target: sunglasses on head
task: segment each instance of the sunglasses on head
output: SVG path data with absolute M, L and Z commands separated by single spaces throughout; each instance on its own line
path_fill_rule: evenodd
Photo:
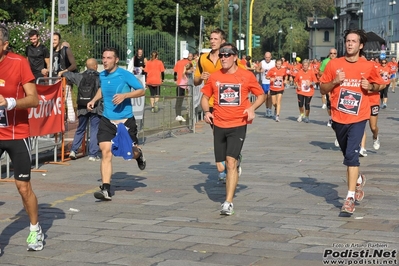
M 235 54 L 232 53 L 219 53 L 218 56 L 220 59 L 224 57 L 224 58 L 228 58 L 233 55 Z

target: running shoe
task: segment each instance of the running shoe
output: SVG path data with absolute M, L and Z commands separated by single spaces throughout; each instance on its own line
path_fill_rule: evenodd
M 99 191 L 94 193 L 94 197 L 97 199 L 108 201 L 111 201 L 112 199 L 112 198 L 111 194 L 109 190 L 105 189 L 103 185 L 101 185 L 100 188 L 101 190 Z
M 279 116 L 277 114 L 275 117 L 275 121 L 278 122 L 280 122 Z
M 351 197 L 349 198 L 347 198 L 344 203 L 341 209 L 341 212 L 346 213 L 353 214 L 353 213 L 355 210 L 355 200 Z
M 339 144 L 338 140 L 336 138 L 334 144 L 336 147 L 340 147 Z
M 360 148 L 359 155 L 362 157 L 367 157 L 367 150 L 363 148 Z
M 300 117 L 297 118 L 297 122 L 302 122 L 302 118 L 303 118 L 302 114 L 298 116 Z
M 234 214 L 233 203 L 231 203 L 226 201 L 221 205 L 222 209 L 220 212 L 221 215 L 227 215 L 229 216 Z
M 155 112 L 155 108 L 153 106 L 151 109 L 152 114 L 153 113 Z
M 383 103 L 381 107 L 381 109 L 386 109 L 387 108 L 387 104 L 385 103 Z
M 138 166 L 140 170 L 144 170 L 146 167 L 146 160 L 141 149 L 139 148 L 137 148 L 140 153 L 140 156 L 136 159 Z
M 73 160 L 76 160 L 77 159 L 76 154 L 74 151 L 70 151 L 69 158 Z
M 380 141 L 378 136 L 377 135 L 377 139 L 373 139 L 373 147 L 375 150 L 379 150 L 380 146 Z
M 94 161 L 92 162 L 99 161 L 102 159 L 98 156 L 89 156 L 88 161 Z
M 43 246 L 44 235 L 40 226 L 39 224 L 39 230 L 37 231 L 31 231 L 27 239 L 28 248 L 26 249 L 29 251 L 39 251 L 43 249 L 44 245 Z
M 304 117 L 304 121 L 305 123 L 309 123 L 309 117 Z
M 332 121 L 330 118 L 327 123 L 327 126 L 330 127 L 332 126 Z
M 218 179 L 219 182 L 221 182 L 225 183 L 226 178 L 226 174 L 223 170 L 223 172 L 219 172 Z
M 159 110 L 158 104 L 156 103 L 155 102 L 154 111 L 156 114 Z
M 366 178 L 365 176 L 361 174 L 360 176 L 362 180 L 362 182 L 356 184 L 355 195 L 355 200 L 358 202 L 362 201 L 363 197 L 364 199 L 364 194 L 365 194 L 363 189 L 366 182 Z
M 326 109 L 327 108 L 326 104 L 323 104 L 322 107 L 322 109 Z

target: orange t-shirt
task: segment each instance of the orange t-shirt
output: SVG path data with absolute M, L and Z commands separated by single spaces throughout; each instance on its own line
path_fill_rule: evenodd
M 183 74 L 185 71 L 185 66 L 190 63 L 190 60 L 186 59 L 182 59 L 178 61 L 177 61 L 175 65 L 173 70 L 177 73 L 177 79 L 176 84 L 178 84 L 179 85 L 182 79 L 183 75 Z
M 285 76 L 287 75 L 286 70 L 286 69 L 281 67 L 279 70 L 277 67 L 273 67 L 273 68 L 269 70 L 266 76 L 268 78 L 274 78 L 274 81 L 271 81 L 270 84 L 270 90 L 275 91 L 282 91 L 284 90 L 284 86 Z
M 387 65 L 383 66 L 379 65 L 381 66 L 377 66 L 377 68 L 381 76 L 384 81 L 384 84 L 389 85 L 391 80 L 390 79 L 391 73 L 390 75 L 391 68 Z
M 252 72 L 239 68 L 238 67 L 236 72 L 232 74 L 223 74 L 221 70 L 217 71 L 210 75 L 209 79 L 201 90 L 204 95 L 211 97 L 214 95 L 214 104 L 213 108 L 214 122 L 213 120 L 215 126 L 223 128 L 231 128 L 245 125 L 251 123 L 251 121 L 247 121 L 247 113 L 244 114 L 244 110 L 251 106 L 248 96 L 250 92 L 256 96 L 264 94 L 263 90 L 260 85 L 255 76 Z
M 398 64 L 397 62 L 395 63 L 391 61 L 392 62 L 388 62 L 387 64 L 390 68 L 390 73 L 391 75 L 396 73 L 398 70 Z
M 144 70 L 147 74 L 146 80 L 146 84 L 154 86 L 158 86 L 162 84 L 161 75 L 161 73 L 165 71 L 164 65 L 162 61 L 158 59 L 153 59 L 155 60 L 148 60 L 147 62 Z
M 313 70 L 309 69 L 306 73 L 304 70 L 300 70 L 297 74 L 295 78 L 295 82 L 297 85 L 297 94 L 307 96 L 309 97 L 314 95 L 314 86 L 313 84 L 317 82 L 317 79 Z
M 291 73 L 291 76 L 295 77 L 296 75 L 299 71 L 300 70 L 302 69 L 302 65 L 299 63 L 295 63 L 297 64 L 293 64 L 291 68 L 290 75 Z
M 333 121 L 343 124 L 350 124 L 366 120 L 370 118 L 370 106 L 368 94 L 368 91 L 361 88 L 361 81 L 362 77 L 367 79 L 371 83 L 382 84 L 384 83 L 372 62 L 361 59 L 353 63 L 346 61 L 345 57 L 341 57 L 330 61 L 327 65 L 323 74 L 319 81 L 322 83 L 327 83 L 332 81 L 336 77 L 337 73 L 341 71 L 345 72 L 345 79 L 342 83 L 338 84 L 331 90 L 330 95 L 332 117 Z

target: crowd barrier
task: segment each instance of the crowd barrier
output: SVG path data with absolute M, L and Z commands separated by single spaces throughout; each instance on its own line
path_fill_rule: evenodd
M 42 78 L 37 80 L 36 88 L 37 90 L 39 101 L 39 105 L 35 108 L 29 108 L 29 115 L 30 133 L 32 145 L 32 150 L 34 150 L 35 160 L 35 168 L 31 171 L 42 171 L 38 169 L 39 161 L 39 145 L 41 149 L 43 146 L 38 142 L 48 142 L 48 145 L 54 149 L 54 162 L 57 162 L 57 152 L 59 144 L 63 149 L 64 143 L 64 138 L 63 134 L 65 131 L 65 125 L 64 121 L 65 113 L 65 95 L 64 91 L 65 87 L 65 79 L 57 78 Z M 8 154 L 5 155 L 6 161 L 6 173 L 7 177 L 10 177 L 10 162 Z M 62 155 L 61 160 L 65 160 Z M 63 155 L 63 151 L 60 153 Z

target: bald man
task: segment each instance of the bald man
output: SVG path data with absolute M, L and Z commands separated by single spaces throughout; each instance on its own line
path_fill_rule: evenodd
M 266 108 L 265 117 L 271 117 L 273 116 L 272 111 L 272 106 L 270 92 L 270 81 L 266 76 L 269 70 L 275 67 L 275 60 L 272 60 L 272 56 L 270 52 L 266 52 L 264 56 L 264 60 L 261 61 L 258 67 L 257 72 L 261 72 L 262 85 L 261 83 L 264 92 L 266 96 L 265 100 L 265 104 Z
M 97 104 L 93 110 L 89 111 L 87 109 L 87 104 L 94 96 L 100 86 L 99 77 L 99 73 L 97 72 L 98 64 L 95 58 L 89 58 L 86 62 L 86 66 L 87 70 L 82 73 L 65 72 L 62 76 L 66 78 L 70 82 L 78 86 L 77 109 L 79 123 L 73 140 L 69 156 L 73 160 L 77 159 L 78 150 L 82 143 L 87 124 L 90 120 L 90 141 L 88 146 L 89 148 L 89 156 L 88 160 L 94 162 L 100 160 L 99 153 L 99 148 L 97 138 L 97 134 L 102 111 L 101 104 Z

